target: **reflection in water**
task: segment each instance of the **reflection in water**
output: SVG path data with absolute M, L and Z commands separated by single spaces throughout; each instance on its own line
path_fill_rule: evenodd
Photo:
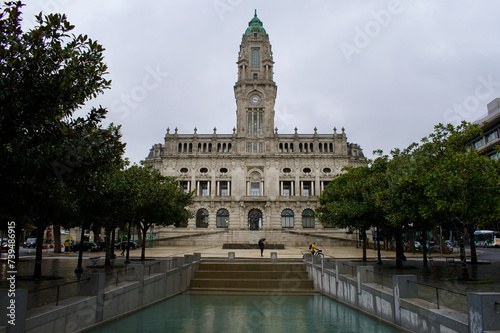
M 121 319 L 90 331 L 94 333 L 123 331 L 132 332 L 279 332 L 304 332 L 308 331 L 321 332 L 399 332 L 399 331 L 376 320 L 341 304 L 327 297 L 319 295 L 311 296 L 228 296 L 206 295 L 179 295 Z

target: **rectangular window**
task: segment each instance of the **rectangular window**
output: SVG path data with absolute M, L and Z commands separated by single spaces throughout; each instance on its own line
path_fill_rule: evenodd
M 303 182 L 302 187 L 303 185 L 303 189 L 302 195 L 305 196 L 310 196 L 311 194 L 311 182 L 307 181 L 308 182 Z
M 480 140 L 475 142 L 474 145 L 475 149 L 478 149 L 484 145 L 484 141 L 482 137 Z
M 259 135 L 262 135 L 263 129 L 263 114 L 261 111 L 259 114 Z
M 252 151 L 252 143 L 248 143 L 247 148 L 248 152 L 251 153 Z
M 256 137 L 257 133 L 257 116 L 258 118 L 257 112 L 254 112 L 254 119 L 253 123 L 254 127 L 253 130 L 253 135 L 255 135 Z
M 251 191 L 250 195 L 253 196 L 260 196 L 260 182 L 251 182 Z
M 258 151 L 257 148 L 257 143 L 254 143 L 254 147 L 253 152 L 257 152 Z
M 259 49 L 253 49 L 252 52 L 252 67 L 256 68 L 260 67 L 260 53 Z
M 258 79 L 258 74 L 256 73 L 253 74 L 253 79 Z
M 209 196 L 209 182 L 207 181 L 201 181 L 200 184 L 201 196 Z
M 228 181 L 221 181 L 219 187 L 220 185 L 220 196 L 229 196 L 229 186 Z
M 486 140 L 488 143 L 494 140 L 499 138 L 498 131 L 495 131 L 493 132 L 488 135 Z
M 263 151 L 263 143 L 259 143 L 259 152 L 262 153 Z
M 189 181 L 181 181 L 180 183 L 180 187 L 183 189 L 184 193 L 188 193 L 189 191 Z
M 250 111 L 248 114 L 248 135 L 252 135 L 252 127 L 253 129 L 252 122 L 252 114 Z
M 282 184 L 282 196 L 291 196 L 292 194 L 292 182 L 290 181 L 283 181 Z

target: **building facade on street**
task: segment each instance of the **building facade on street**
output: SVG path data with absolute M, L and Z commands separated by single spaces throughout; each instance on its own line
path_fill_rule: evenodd
M 232 133 L 220 135 L 215 127 L 211 134 L 198 134 L 196 127 L 193 134 L 182 134 L 168 128 L 163 143 L 153 145 L 146 160 L 164 175 L 178 177 L 180 186 L 186 191 L 195 191 L 195 203 L 190 208 L 196 217 L 178 225 L 175 229 L 194 230 L 214 230 L 218 229 L 239 230 L 323 230 L 323 226 L 316 221 L 312 214 L 318 203 L 317 197 L 329 182 L 347 166 L 367 165 L 360 145 L 348 142 L 344 128 L 337 129 L 332 126 L 332 133 L 319 134 L 315 128 L 312 134 L 299 134 L 296 127 L 292 134 L 280 134 L 274 124 L 277 85 L 273 80 L 274 63 L 269 37 L 256 13 L 243 35 L 237 60 L 238 79 L 234 87 L 237 121 Z
M 487 105 L 488 113 L 484 116 L 474 122 L 480 126 L 483 131 L 482 135 L 473 139 L 469 143 L 469 147 L 474 150 L 477 150 L 481 153 L 492 159 L 500 160 L 500 152 L 496 151 L 494 148 L 500 144 L 500 98 L 496 98 Z

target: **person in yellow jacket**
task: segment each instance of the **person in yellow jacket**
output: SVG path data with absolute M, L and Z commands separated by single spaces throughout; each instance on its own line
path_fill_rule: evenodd
M 313 255 L 318 251 L 320 250 L 315 246 L 315 242 L 314 242 L 310 245 L 309 250 Z

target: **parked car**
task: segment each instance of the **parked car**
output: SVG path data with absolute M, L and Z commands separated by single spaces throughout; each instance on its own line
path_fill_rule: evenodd
M 87 252 L 95 252 L 99 251 L 99 246 L 94 242 L 84 242 L 82 247 L 82 251 Z M 74 252 L 79 251 L 81 246 L 81 243 L 77 243 L 73 245 L 72 250 Z
M 455 241 L 447 240 L 444 242 L 451 247 L 455 247 L 456 246 L 456 242 Z
M 26 248 L 26 247 L 31 248 L 29 247 L 35 248 L 36 246 L 36 238 L 29 238 L 23 243 L 23 247 Z
M 127 244 L 127 241 L 123 241 L 122 243 L 116 243 L 115 245 L 116 249 L 120 249 L 122 248 L 121 246 L 123 243 L 126 248 Z M 130 241 L 130 249 L 136 249 L 138 246 L 137 242 L 133 241 Z

